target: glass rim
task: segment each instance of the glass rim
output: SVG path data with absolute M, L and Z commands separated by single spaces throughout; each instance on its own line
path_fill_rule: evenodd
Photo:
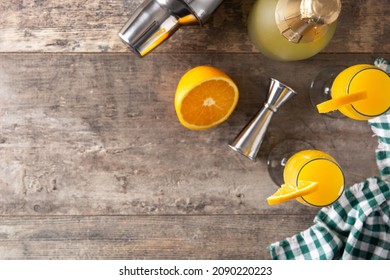
M 337 167 L 340 171 L 342 175 L 343 181 L 343 183 L 340 189 L 341 189 L 341 191 L 338 197 L 336 198 L 331 202 L 327 204 L 321 205 L 314 204 L 307 201 L 304 197 L 305 196 L 300 196 L 301 199 L 306 203 L 311 206 L 318 207 L 325 207 L 330 205 L 337 201 L 341 196 L 344 192 L 345 188 L 345 176 L 344 172 L 339 164 L 333 160 L 322 157 L 318 157 L 320 158 L 315 158 L 310 160 L 303 165 L 299 170 L 296 176 L 296 185 L 298 185 L 299 177 L 303 168 L 314 161 L 321 160 L 325 160 L 330 162 L 337 166 Z
M 383 73 L 389 77 L 389 74 L 383 70 L 375 66 L 371 66 L 373 67 L 368 67 L 360 70 L 353 75 L 348 84 L 347 89 L 347 93 L 350 94 L 350 88 L 353 81 L 355 77 L 361 73 L 361 72 L 369 70 L 375 70 L 379 71 Z M 364 117 L 369 118 L 374 118 L 379 116 L 387 112 L 390 108 L 390 106 L 382 112 L 380 113 L 371 115 L 363 113 L 356 108 L 353 104 L 350 104 L 351 108 L 358 114 Z

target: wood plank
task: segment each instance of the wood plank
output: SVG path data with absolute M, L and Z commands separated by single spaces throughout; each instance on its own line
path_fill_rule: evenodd
M 64 1 L 60 0 L 46 1 L 3 1 L 0 5 L 0 25 L 2 29 L 0 33 L 0 52 L 129 52 L 116 35 L 142 0 L 127 1 L 117 0 L 106 1 L 90 0 L 86 1 L 74 0 Z M 246 20 L 254 0 L 225 0 L 221 6 L 207 24 L 203 27 L 195 26 L 185 27 L 181 29 L 166 43 L 155 52 L 163 53 L 209 53 L 222 52 L 245 53 L 256 52 L 247 34 Z M 384 34 L 390 34 L 390 7 L 387 0 L 367 0 L 363 1 L 345 0 L 343 6 L 336 34 L 331 43 L 324 51 L 328 53 L 343 53 L 347 52 L 366 53 L 388 53 L 390 49 L 388 37 Z
M 132 55 L 106 54 L 54 55 L 46 54 L 0 54 L 0 213 L 5 215 L 44 214 L 50 215 L 169 214 L 213 214 L 314 213 L 315 209 L 309 209 L 294 202 L 270 208 L 264 199 L 276 189 L 267 172 L 266 160 L 271 148 L 285 139 L 291 138 L 304 140 L 336 157 L 345 171 L 348 186 L 378 173 L 373 152 L 377 144 L 367 123 L 345 119 L 336 120 L 317 114 L 311 106 L 308 94 L 309 84 L 315 73 L 336 62 L 341 64 L 370 63 L 375 59 L 374 55 L 319 55 L 315 59 L 291 64 L 271 62 L 259 54 L 241 55 L 151 55 L 141 61 Z M 241 92 L 238 106 L 229 120 L 216 128 L 206 131 L 190 131 L 181 126 L 177 120 L 173 105 L 176 85 L 182 74 L 190 68 L 203 64 L 210 64 L 223 70 L 235 80 Z M 267 92 L 269 75 L 277 78 L 300 92 L 275 115 L 256 164 L 231 151 L 227 145 L 263 104 Z
M 311 215 L 237 215 L 196 216 L 94 216 L 90 217 L 72 216 L 56 216 L 46 217 L 42 216 L 0 217 L 0 259 L 270 259 L 269 253 L 266 248 L 269 244 L 293 235 L 311 226 L 313 218 Z

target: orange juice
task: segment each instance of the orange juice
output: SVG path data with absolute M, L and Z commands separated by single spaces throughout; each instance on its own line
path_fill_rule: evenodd
M 329 205 L 336 201 L 344 191 L 344 175 L 340 167 L 334 158 L 324 152 L 316 150 L 305 150 L 294 154 L 287 162 L 283 174 L 285 183 L 297 185 L 300 180 L 318 182 L 320 187 L 314 192 L 296 199 L 301 203 L 307 205 L 320 207 Z
M 340 98 L 361 91 L 365 91 L 367 95 L 365 99 L 348 104 L 337 109 L 346 116 L 352 119 L 361 120 L 368 120 L 374 117 L 384 114 L 390 107 L 390 78 L 388 74 L 379 68 L 368 64 L 359 64 L 347 68 L 337 75 L 337 76 L 333 82 L 331 91 L 332 99 Z
M 284 21 L 288 21 L 300 18 L 299 23 L 295 22 L 293 24 L 309 27 L 304 22 L 304 18 L 299 14 L 307 11 L 308 6 L 301 6 L 299 1 L 261 0 L 256 0 L 253 5 L 248 16 L 248 33 L 251 40 L 258 50 L 269 58 L 281 61 L 293 61 L 306 59 L 315 55 L 327 46 L 335 34 L 337 21 L 324 23 L 324 18 L 334 14 L 335 10 L 328 7 L 330 1 L 333 8 L 336 1 L 323 0 L 321 1 L 313 1 L 310 7 L 321 6 L 325 6 L 326 9 L 315 10 L 305 15 L 310 16 L 317 17 L 317 22 L 319 18 L 323 22 L 317 25 L 315 20 L 310 21 L 311 28 L 306 28 L 303 33 L 315 35 L 299 42 L 293 42 L 284 36 L 280 28 L 288 30 L 292 23 L 285 25 Z M 322 28 L 326 29 L 326 32 L 320 32 Z M 337 10 L 342 8 L 336 5 Z M 320 16 L 315 13 L 324 13 Z M 309 20 L 306 16 L 305 20 Z M 284 23 L 280 26 L 281 22 Z

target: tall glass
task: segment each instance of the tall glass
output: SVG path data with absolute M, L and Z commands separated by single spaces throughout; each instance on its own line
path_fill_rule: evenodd
M 383 114 L 389 110 L 390 106 L 390 77 L 385 71 L 373 65 L 367 64 L 357 64 L 343 69 L 342 65 L 324 70 L 314 79 L 311 85 L 310 95 L 312 103 L 316 106 L 319 113 L 329 113 L 334 111 L 338 111 L 347 117 L 356 120 L 368 120 Z
M 297 198 L 300 203 L 311 206 L 321 207 L 329 205 L 338 200 L 344 190 L 344 183 L 345 181 L 343 171 L 335 159 L 329 155 L 319 150 L 304 150 L 294 154 L 287 162 L 283 174 L 285 183 L 294 185 L 298 185 L 298 181 L 305 181 L 318 182 L 318 189 L 314 192 L 304 196 Z
M 325 152 L 314 149 L 310 144 L 302 141 L 292 140 L 286 140 L 272 149 L 268 159 L 268 171 L 275 184 L 279 186 L 283 184 L 298 186 L 300 181 L 318 182 L 318 188 L 312 193 L 296 198 L 297 201 L 305 205 L 319 207 L 327 206 L 335 202 L 340 197 L 344 190 L 345 178 L 342 170 L 340 166 L 334 158 Z

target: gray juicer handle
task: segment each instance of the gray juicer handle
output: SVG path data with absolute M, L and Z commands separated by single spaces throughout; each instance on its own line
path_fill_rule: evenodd
M 207 20 L 223 0 L 145 0 L 137 9 L 125 25 L 119 32 L 119 36 L 122 40 L 133 52 L 142 57 L 149 53 L 172 35 L 180 26 L 197 23 L 202 24 Z
M 223 1 L 224 0 L 184 0 L 191 8 L 201 24 L 205 23 L 213 13 L 219 6 Z

